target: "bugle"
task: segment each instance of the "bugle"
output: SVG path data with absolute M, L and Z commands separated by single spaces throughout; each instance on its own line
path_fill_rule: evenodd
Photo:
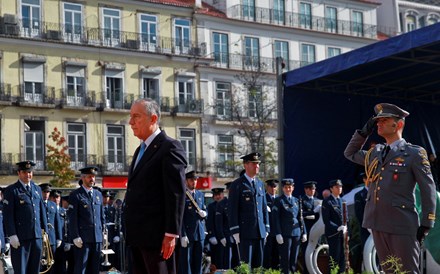
M 114 254 L 114 252 L 113 250 L 109 248 L 110 242 L 109 244 L 108 233 L 107 225 L 114 225 L 114 223 L 106 223 L 108 224 L 104 224 L 104 228 L 103 235 L 104 239 L 103 244 L 103 248 L 101 251 L 104 255 L 104 261 L 100 264 L 103 266 L 110 266 L 111 264 L 108 259 L 108 255 L 110 254 Z
M 40 274 L 43 274 L 48 272 L 54 263 L 55 262 L 54 260 L 50 242 L 48 234 L 43 230 L 42 232 L 43 244 L 42 256 L 41 261 Z

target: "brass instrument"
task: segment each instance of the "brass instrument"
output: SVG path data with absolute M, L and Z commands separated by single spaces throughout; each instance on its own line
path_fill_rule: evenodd
M 102 266 L 109 266 L 111 265 L 108 259 L 108 255 L 110 254 L 114 254 L 115 252 L 111 249 L 109 247 L 110 244 L 108 238 L 108 232 L 107 225 L 109 225 L 112 223 L 106 223 L 108 224 L 104 224 L 104 228 L 103 235 L 104 239 L 103 244 L 103 248 L 101 251 L 104 256 L 104 262 L 101 263 Z
M 348 231 L 343 235 L 344 251 L 344 258 L 346 267 L 345 268 L 345 273 L 349 273 L 350 266 L 349 255 L 350 250 L 349 249 L 349 238 Z M 347 204 L 344 200 L 344 202 L 342 202 L 342 207 L 343 221 L 343 225 L 347 227 L 348 219 L 348 215 Z
M 41 274 L 47 273 L 55 262 L 54 260 L 50 242 L 48 234 L 43 230 L 42 232 L 43 244 L 40 273 Z
M 200 212 L 201 210 L 201 209 L 198 205 L 197 203 L 192 196 L 191 192 L 188 190 L 186 190 L 186 195 L 190 200 L 193 205 L 196 209 L 197 212 Z

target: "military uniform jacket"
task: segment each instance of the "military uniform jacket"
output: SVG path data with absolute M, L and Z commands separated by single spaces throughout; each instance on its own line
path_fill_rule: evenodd
M 274 203 L 276 196 L 274 199 L 270 194 L 266 192 L 266 198 L 269 221 L 269 224 L 272 229 L 271 230 L 269 234 L 269 236 L 275 236 L 276 234 L 274 233 L 273 224 L 273 218 L 271 217 L 272 213 L 272 209 L 274 205 Z
M 207 235 L 208 239 L 212 237 L 216 237 L 215 225 L 215 213 L 218 202 L 216 201 L 214 201 L 208 205 L 207 210 L 207 218 L 206 223 Z
M 315 200 L 318 198 L 312 197 L 314 198 L 310 198 L 306 195 L 302 195 L 301 198 L 303 214 L 304 222 L 307 230 L 309 233 L 312 227 L 319 218 L 319 212 L 317 213 L 314 212 L 315 204 L 314 206 Z
M 69 232 L 72 240 L 80 236 L 84 243 L 103 243 L 103 230 L 104 216 L 102 202 L 102 195 L 98 190 L 93 190 L 93 195 L 91 200 L 84 187 L 79 187 L 70 194 L 69 199 Z
M 321 211 L 323 220 L 325 227 L 325 235 L 328 237 L 338 236 L 342 236 L 342 232 L 336 230 L 343 224 L 343 220 L 342 203 L 344 200 L 340 197 L 341 205 L 333 195 L 330 196 L 323 200 Z M 347 225 L 348 223 L 348 215 L 347 217 Z
M 17 235 L 20 241 L 36 239 L 42 238 L 42 229 L 47 230 L 47 222 L 42 197 L 42 193 L 40 187 L 35 185 L 33 181 L 30 182 L 30 192 L 29 194 L 21 183 L 19 181 L 7 187 L 4 192 L 4 208 L 3 212 L 4 216 L 4 225 L 6 236 Z
M 130 245 L 157 249 L 161 248 L 165 233 L 179 235 L 181 230 L 182 221 L 185 204 L 185 170 L 187 163 L 185 153 L 180 142 L 169 137 L 162 131 L 154 138 L 152 142 L 147 148 L 135 169 L 134 166 L 139 150 L 139 146 L 134 155 L 132 163 L 129 170 L 127 190 L 125 196 L 123 213 L 124 219 L 124 227 L 127 244 Z
M 185 202 L 185 208 L 184 212 L 182 229 L 181 236 L 187 236 L 190 242 L 199 241 L 203 241 L 205 238 L 205 222 L 204 218 L 201 218 L 197 211 L 195 207 L 188 197 L 186 197 Z M 204 194 L 196 189 L 194 195 L 194 199 L 201 210 L 206 210 L 204 202 Z M 206 216 L 209 217 L 209 215 Z
M 109 241 L 112 241 L 114 236 L 119 236 L 119 233 L 115 230 L 117 230 L 116 221 L 116 210 L 113 206 L 107 205 L 108 206 L 103 206 L 104 218 L 104 225 L 108 226 L 107 227 L 109 239 Z
M 304 225 L 300 223 L 300 217 L 299 200 L 295 197 L 291 196 L 291 201 L 289 202 L 287 196 L 281 195 L 275 199 L 271 214 L 274 226 L 272 229 L 275 235 L 281 234 L 284 237 L 290 237 L 301 236 L 301 234 L 306 233 Z
M 364 188 L 356 193 L 354 197 L 354 202 L 355 202 L 354 206 L 355 210 L 355 215 L 359 222 L 362 224 L 364 213 L 364 212 L 368 191 L 364 186 Z
M 228 198 L 226 197 L 217 203 L 215 215 L 215 225 L 216 223 L 215 229 L 217 238 L 220 240 L 224 238 L 228 241 L 229 241 L 229 237 L 231 236 L 229 223 L 228 212 Z
M 60 216 L 59 216 L 56 204 L 52 201 L 47 201 L 47 203 L 43 202 L 45 209 L 46 212 L 48 229 L 47 234 L 48 232 L 49 240 L 51 245 L 55 245 L 56 244 L 56 240 L 62 240 L 62 222 Z
M 229 203 L 228 201 L 229 221 L 231 234 L 240 233 L 240 239 L 260 239 L 266 237 L 266 232 L 270 233 L 270 227 L 265 194 L 263 182 L 257 178 L 255 178 L 255 190 L 244 175 L 232 182 L 229 191 Z
M 58 212 L 59 216 L 62 223 L 62 229 L 63 241 L 67 242 L 73 240 L 68 238 L 68 210 L 62 207 L 59 207 Z
M 390 150 L 383 162 L 381 155 L 384 148 L 384 144 L 379 144 L 374 147 L 369 156 L 369 165 L 374 161 L 378 161 L 377 169 L 373 173 L 379 175 L 376 181 L 370 184 L 366 200 L 363 223 L 363 227 L 379 231 L 396 234 L 411 235 L 415 235 L 419 226 L 419 217 L 416 211 L 415 204 L 415 183 L 419 185 L 420 190 L 422 210 L 420 218 L 421 224 L 427 227 L 433 227 L 435 218 L 436 200 L 436 190 L 425 149 L 408 143 L 402 138 L 395 149 Z M 366 140 L 356 131 L 346 148 L 344 154 L 346 158 L 360 165 L 364 165 L 367 151 L 361 149 Z

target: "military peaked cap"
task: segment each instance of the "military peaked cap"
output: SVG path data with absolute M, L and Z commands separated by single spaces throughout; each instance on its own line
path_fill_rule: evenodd
M 97 175 L 98 173 L 98 167 L 94 166 L 87 166 L 89 167 L 85 167 L 78 170 L 82 173 L 80 174 L 88 174 Z
M 16 164 L 18 167 L 19 172 L 21 170 L 28 171 L 32 171 L 34 166 L 37 165 L 33 162 L 28 160 L 26 161 L 24 161 L 16 163 Z
M 243 161 L 244 162 L 251 162 L 260 163 L 261 161 L 261 154 L 257 152 L 252 152 L 254 153 L 251 153 L 247 155 L 241 157 L 241 158 Z
M 38 186 L 40 187 L 42 192 L 51 192 L 52 188 L 51 190 L 52 185 L 48 183 L 43 183 Z
M 289 178 L 285 178 L 281 180 L 281 184 L 284 186 L 288 185 L 293 186 L 295 185 L 294 180 L 295 179 Z
M 265 183 L 269 186 L 273 187 L 277 187 L 278 186 L 279 180 L 275 179 L 268 179 L 270 180 L 266 180 Z
M 395 105 L 387 103 L 379 103 L 381 104 L 377 104 L 374 108 L 376 114 L 377 115 L 373 118 L 376 119 L 384 117 L 392 117 L 396 118 L 403 119 L 409 115 L 409 112 L 406 111 L 402 109 Z

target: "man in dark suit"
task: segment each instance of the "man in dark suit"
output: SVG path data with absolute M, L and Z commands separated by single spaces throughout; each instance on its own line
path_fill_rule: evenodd
M 267 237 L 264 249 L 263 267 L 267 269 L 279 269 L 279 258 L 278 245 L 276 241 L 276 236 L 272 228 L 271 231 Z M 268 211 L 270 227 L 273 228 L 272 208 L 274 204 L 275 199 L 278 195 L 277 193 L 279 180 L 275 179 L 270 179 L 265 181 L 266 185 L 266 196 Z
M 73 238 L 75 263 L 74 270 L 74 274 L 95 274 L 99 273 L 102 244 L 104 239 L 103 235 L 104 227 L 104 217 L 102 201 L 103 201 L 101 192 L 93 188 L 98 169 L 97 167 L 91 166 L 80 169 L 82 185 L 71 193 L 69 197 L 69 233 L 72 240 Z
M 363 227 L 371 229 L 375 245 L 380 262 L 384 262 L 390 254 L 401 259 L 402 265 L 402 271 L 413 273 L 419 273 L 420 251 L 421 244 L 431 228 L 434 226 L 436 205 L 436 188 L 426 150 L 419 146 L 408 143 L 402 136 L 406 121 L 409 113 L 395 105 L 386 103 L 379 103 L 374 108 L 376 115 L 370 118 L 361 130 L 356 130 L 344 152 L 346 158 L 358 164 L 365 165 L 369 187 L 364 214 Z M 362 150 L 363 145 L 375 128 L 377 123 L 377 133 L 386 140 L 386 144 L 378 144 L 368 150 Z M 416 183 L 419 187 L 421 199 L 421 211 L 420 216 L 416 209 L 415 200 L 415 191 Z M 390 266 L 385 264 L 384 269 Z
M 206 208 L 204 202 L 204 194 L 200 191 L 195 189 L 198 177 L 194 171 L 186 172 L 186 183 L 187 189 L 186 194 L 185 207 L 183 219 L 181 235 L 181 240 L 180 259 L 178 272 L 182 274 L 202 274 L 202 256 L 205 237 L 205 219 L 207 216 Z
M 263 182 L 256 177 L 259 171 L 259 167 L 261 154 L 257 152 L 241 157 L 245 170 L 244 174 L 233 182 L 230 188 L 228 205 L 230 230 L 236 243 L 239 245 L 239 253 L 241 261 L 251 265 L 252 268 L 257 268 L 262 266 L 263 262 L 263 251 L 264 241 L 270 231 L 270 227 L 265 194 Z
M 3 202 L 4 206 L 3 212 L 4 214 L 4 225 L 6 236 L 9 237 L 11 248 L 11 260 L 15 274 L 38 274 L 40 270 L 40 262 L 42 254 L 42 230 L 47 231 L 47 221 L 44 208 L 41 189 L 32 181 L 34 163 L 31 161 L 18 162 L 18 181 L 5 189 Z
M 130 124 L 135 136 L 141 140 L 141 146 L 136 150 L 129 170 L 127 190 L 125 197 L 123 213 L 124 217 L 126 242 L 131 251 L 133 274 L 152 274 L 175 273 L 176 269 L 173 253 L 175 248 L 176 240 L 179 236 L 183 216 L 185 201 L 185 170 L 187 162 L 183 148 L 180 142 L 169 137 L 159 128 L 160 114 L 158 103 L 151 99 L 139 99 L 134 102 L 130 111 Z

